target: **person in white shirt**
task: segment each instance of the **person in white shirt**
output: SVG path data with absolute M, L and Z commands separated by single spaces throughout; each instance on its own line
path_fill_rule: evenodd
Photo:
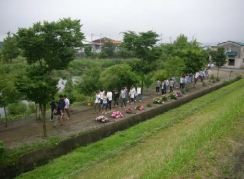
M 166 89 L 165 93 L 167 93 L 167 90 L 169 85 L 169 81 L 166 77 L 166 82 L 165 80 L 166 85 Z
M 141 89 L 140 85 L 138 85 L 137 90 L 137 96 L 136 100 L 140 100 L 141 103 L 141 96 L 142 98 Z
M 108 109 L 111 110 L 112 100 L 112 94 L 111 90 L 108 90 L 107 94 L 108 104 Z
M 103 94 L 103 102 L 102 109 L 106 112 L 107 112 L 107 93 L 106 90 Z M 107 113 L 105 113 L 105 114 L 106 114 Z
M 180 88 L 183 88 L 183 79 L 184 81 L 183 76 L 181 76 L 180 81 Z
M 131 86 L 130 92 L 129 92 L 131 103 L 132 105 L 134 102 L 134 100 L 136 92 L 134 86 Z
M 95 93 L 95 98 L 94 111 L 93 113 L 97 113 L 96 109 L 98 105 L 99 113 L 100 111 L 100 93 L 98 92 Z
M 170 93 L 173 93 L 174 80 L 172 79 L 170 79 L 170 84 L 169 82 L 170 88 Z
M 104 92 L 102 88 L 100 91 L 100 103 L 101 107 L 103 103 L 103 98 Z
M 70 118 L 69 109 L 70 104 L 69 100 L 65 94 L 64 96 L 65 106 L 64 110 L 67 114 L 68 115 L 67 120 L 71 119 Z

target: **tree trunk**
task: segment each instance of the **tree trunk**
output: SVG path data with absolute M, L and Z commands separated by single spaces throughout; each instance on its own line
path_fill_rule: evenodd
M 46 104 L 43 104 L 43 107 L 42 111 L 43 109 L 42 119 L 43 123 L 42 121 L 43 125 L 43 131 L 44 137 L 47 137 L 46 128 Z
M 142 77 L 141 86 L 141 94 L 143 94 L 143 85 L 144 79 Z
M 7 123 L 8 120 L 6 110 L 5 105 L 3 106 L 4 108 L 5 120 L 5 127 L 8 127 L 8 121 Z
M 35 105 L 36 109 L 35 112 L 36 116 L 36 120 L 38 120 L 38 109 L 36 103 Z

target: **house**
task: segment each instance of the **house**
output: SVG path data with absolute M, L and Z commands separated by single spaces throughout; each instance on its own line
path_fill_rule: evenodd
M 228 41 L 217 44 L 217 47 L 224 47 L 226 52 L 227 58 L 227 63 L 223 66 L 227 67 L 236 68 L 244 68 L 244 43 L 233 41 Z
M 119 47 L 122 42 L 122 41 L 110 39 L 106 37 L 105 37 L 92 41 L 93 51 L 98 53 L 101 52 L 101 49 L 104 43 L 107 42 L 112 42 L 115 46 L 115 51 L 119 51 Z

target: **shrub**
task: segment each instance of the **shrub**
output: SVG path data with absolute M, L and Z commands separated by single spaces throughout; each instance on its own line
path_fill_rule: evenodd
M 2 157 L 4 153 L 5 149 L 5 145 L 3 141 L 0 141 L 0 157 Z
M 16 103 L 13 103 L 8 105 L 7 108 L 8 112 L 11 114 L 16 114 L 25 113 L 27 111 L 27 107 L 24 103 L 20 102 Z
M 83 94 L 77 93 L 72 94 L 74 95 L 75 102 L 81 102 L 86 101 L 86 96 Z
M 151 102 L 147 102 L 146 105 L 148 107 L 152 107 L 152 106 Z
M 204 82 L 201 83 L 203 84 L 201 85 L 206 86 L 206 83 Z
M 181 93 L 184 94 L 185 93 L 185 89 L 181 89 Z
M 135 106 L 135 110 L 142 110 L 140 111 L 144 110 L 144 106 L 138 105 L 139 106 Z
M 119 111 L 115 111 L 117 112 L 113 112 L 111 115 L 112 118 L 123 118 L 123 114 Z
M 216 81 L 219 82 L 221 80 L 218 78 L 216 78 Z
M 175 96 L 176 98 L 181 97 L 182 97 L 182 92 L 175 92 Z
M 170 93 L 171 94 L 167 97 L 170 99 L 175 99 L 176 101 L 177 97 L 174 95 L 176 94 Z
M 212 74 L 210 77 L 211 80 L 214 80 L 215 78 L 216 77 Z
M 188 88 L 187 87 L 185 91 L 187 92 L 190 92 L 190 89 Z
M 168 99 L 166 95 L 163 95 L 162 97 L 162 101 L 166 101 L 164 102 L 168 101 Z
M 215 78 L 213 81 L 212 79 L 212 83 L 215 83 L 216 82 Z
M 28 108 L 28 112 L 30 113 L 34 113 L 36 110 L 35 104 L 31 103 L 29 103 Z
M 128 107 L 125 112 L 131 114 L 133 112 L 132 108 Z
M 153 103 L 156 104 L 162 104 L 162 98 L 158 97 L 157 97 L 153 99 Z

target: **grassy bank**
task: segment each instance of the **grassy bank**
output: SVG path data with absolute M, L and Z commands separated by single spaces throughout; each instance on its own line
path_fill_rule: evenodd
M 240 129 L 243 128 L 243 121 L 244 109 L 243 98 L 244 88 L 243 90 L 244 79 L 228 86 L 204 96 L 189 103 L 143 123 L 105 139 L 85 147 L 81 147 L 67 155 L 61 157 L 45 166 L 39 167 L 35 170 L 30 172 L 26 175 L 22 175 L 19 177 L 36 178 L 81 177 L 82 178 L 119 178 L 126 177 L 137 178 L 144 177 L 149 178 L 174 177 L 199 177 L 203 176 L 208 177 L 217 177 L 219 176 L 228 177 L 236 175 L 225 168 L 221 167 L 222 163 L 216 166 L 214 159 L 218 160 L 215 151 L 217 151 L 219 145 L 226 149 L 226 153 L 235 152 L 232 150 L 228 150 L 229 143 L 224 141 L 235 136 L 244 137 Z M 231 164 L 227 162 L 226 166 L 233 165 L 234 159 Z M 232 158 L 231 154 L 224 160 L 229 161 L 227 158 Z M 213 166 L 212 168 L 207 166 Z

